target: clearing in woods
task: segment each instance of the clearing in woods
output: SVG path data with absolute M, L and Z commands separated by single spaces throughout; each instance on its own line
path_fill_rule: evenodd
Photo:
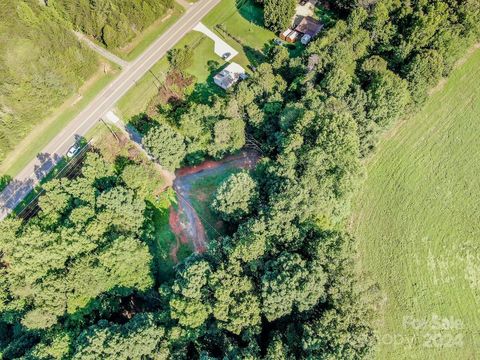
M 480 359 L 480 225 L 478 218 L 480 211 L 480 156 L 480 51 L 475 51 L 469 59 L 455 70 L 441 88 L 433 94 L 419 114 L 409 119 L 384 139 L 375 155 L 368 163 L 368 177 L 355 202 L 352 229 L 359 241 L 360 266 L 371 278 L 379 283 L 385 297 L 384 316 L 378 325 L 379 339 L 378 359 Z
M 173 248 L 171 255 L 176 260 L 176 254 L 179 244 L 191 244 L 195 252 L 201 253 L 206 250 L 208 240 L 222 234 L 224 230 L 224 225 L 210 210 L 210 205 L 218 185 L 230 175 L 243 169 L 252 169 L 260 157 L 254 151 L 244 151 L 238 154 L 230 156 L 218 161 L 208 160 L 197 166 L 183 168 L 177 171 L 173 187 L 177 196 L 177 206 L 170 209 L 170 227 L 177 239 L 177 247 Z
M 208 160 L 197 166 L 187 167 L 180 169 L 176 172 L 176 178 L 173 186 L 152 202 L 155 244 L 154 248 L 158 259 L 157 266 L 159 280 L 169 280 L 174 274 L 174 265 L 183 260 L 194 252 L 200 253 L 206 250 L 208 241 L 225 233 L 225 224 L 216 217 L 210 210 L 210 203 L 219 184 L 230 175 L 243 169 L 252 169 L 259 159 L 259 155 L 252 151 L 243 151 L 235 155 L 231 155 L 219 161 Z

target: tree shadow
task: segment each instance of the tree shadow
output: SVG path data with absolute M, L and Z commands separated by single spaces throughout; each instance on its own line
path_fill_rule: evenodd
M 115 171 L 117 174 L 121 174 L 127 165 L 133 164 L 134 163 L 129 157 L 125 156 L 118 156 L 115 158 L 114 165 Z
M 242 45 L 245 54 L 246 54 L 247 58 L 252 66 L 256 67 L 262 63 L 266 61 L 266 57 L 267 56 L 263 55 L 269 52 L 262 52 L 258 50 L 247 45 Z M 264 47 L 264 48 L 268 50 L 268 46 L 266 43 Z
M 214 60 L 208 60 L 207 65 L 209 72 L 213 72 L 218 70 L 217 69 L 221 67 L 220 63 L 218 61 Z
M 125 129 L 128 135 L 130 140 L 138 144 L 142 145 L 142 141 L 143 135 L 145 135 L 150 129 L 156 125 L 155 121 L 150 120 L 148 121 L 152 124 L 147 125 L 149 126 L 141 129 L 146 131 L 145 132 L 140 130 L 136 127 L 131 124 L 126 124 Z
M 264 12 L 263 8 L 253 0 L 236 0 L 235 5 L 237 9 L 239 14 L 248 21 L 253 24 L 261 27 L 265 27 L 263 14 Z
M 209 65 L 209 69 L 210 73 L 205 82 L 200 83 L 196 83 L 192 92 L 186 100 L 186 104 L 187 103 L 193 102 L 198 104 L 211 105 L 215 96 L 225 96 L 225 91 L 215 84 L 214 80 L 214 76 L 225 68 L 228 64 L 227 62 L 219 67 L 217 62 L 211 62 Z
M 37 344 L 40 340 L 40 331 L 36 330 L 28 330 L 24 328 L 20 328 L 17 323 L 9 323 L 0 320 L 0 345 L 6 344 L 6 346 L 2 348 L 2 359 L 15 359 L 20 358 L 25 355 L 26 351 Z M 4 319 L 21 319 L 21 312 L 17 311 L 7 311 L 2 314 Z
M 61 155 L 55 154 L 43 153 L 39 153 L 37 156 L 37 160 L 41 163 L 34 166 L 34 174 L 37 180 L 41 180 L 42 179 L 49 173 L 62 157 Z
M 88 141 L 83 135 L 74 134 L 74 146 L 78 146 L 77 150 L 72 157 L 68 159 L 64 156 L 58 154 L 40 153 L 37 155 L 37 159 L 41 163 L 34 166 L 34 173 L 37 179 L 37 180 L 41 181 L 48 176 L 54 176 L 61 175 L 61 169 L 56 169 L 56 171 L 52 172 L 58 164 L 63 158 L 66 162 L 76 164 L 84 158 L 85 151 Z
M 82 147 L 86 145 L 88 142 L 88 141 L 85 137 L 81 135 L 75 134 L 74 137 L 75 143 L 73 143 Z
M 7 210 L 14 210 L 17 206 L 23 199 L 29 193 L 34 189 L 35 183 L 35 179 L 30 178 L 23 180 L 19 180 L 15 179 L 11 180 L 7 186 L 5 187 L 0 196 L 0 208 L 3 208 Z
M 134 132 L 145 135 L 151 128 L 155 126 L 155 121 L 148 116 L 145 112 L 143 112 L 136 115 L 132 116 L 126 125 L 127 132 L 131 131 Z M 129 135 L 130 137 L 130 132 Z M 132 135 L 133 137 L 133 132 Z
M 162 263 L 166 261 L 166 260 L 161 254 L 159 247 L 159 245 L 154 237 L 145 242 L 149 248 L 149 251 L 152 256 L 151 271 L 156 283 L 155 287 L 158 287 L 161 283 L 165 281 L 160 270 L 162 267 Z M 170 211 L 168 208 L 164 209 L 160 209 L 155 206 L 151 201 L 147 200 L 146 202 L 148 211 L 149 211 L 153 223 L 155 217 L 162 218 L 169 215 L 165 214 Z
M 135 288 L 122 286 L 115 286 L 110 289 L 92 298 L 82 307 L 71 313 L 66 313 L 60 317 L 58 322 L 63 324 L 67 327 L 75 327 L 80 324 L 89 323 L 93 323 L 100 319 L 112 321 L 116 323 L 123 324 L 129 321 L 136 313 L 140 313 L 146 310 L 153 310 L 152 304 L 146 301 L 147 295 L 151 290 L 143 292 Z

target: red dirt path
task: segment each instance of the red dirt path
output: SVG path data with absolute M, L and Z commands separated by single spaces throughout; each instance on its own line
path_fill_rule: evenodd
M 199 216 L 190 203 L 191 189 L 192 184 L 206 176 L 210 176 L 227 168 L 236 168 L 249 169 L 253 168 L 260 158 L 256 152 L 250 151 L 244 151 L 236 155 L 229 156 L 219 161 L 208 160 L 197 166 L 187 167 L 181 169 L 176 172 L 176 177 L 173 186 L 178 198 L 178 212 L 171 208 L 170 209 L 169 223 L 172 231 L 175 235 L 177 240 L 176 245 L 173 246 L 170 254 L 174 262 L 178 262 L 177 253 L 181 243 L 185 244 L 191 243 L 196 253 L 203 253 L 207 247 L 207 238 L 204 226 Z

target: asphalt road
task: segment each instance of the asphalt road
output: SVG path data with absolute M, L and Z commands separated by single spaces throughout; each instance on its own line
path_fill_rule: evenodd
M 184 15 L 135 60 L 127 65 L 116 79 L 105 89 L 51 141 L 12 181 L 0 194 L 0 220 L 4 219 L 23 199 L 34 187 L 48 173 L 75 142 L 77 138 L 85 135 L 97 122 L 103 116 L 114 107 L 116 103 L 144 74 L 191 30 L 220 0 L 201 0 L 188 8 Z

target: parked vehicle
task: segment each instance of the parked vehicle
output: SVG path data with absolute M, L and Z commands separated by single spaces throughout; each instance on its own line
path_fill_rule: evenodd
M 222 55 L 222 59 L 224 60 L 228 59 L 231 55 L 231 53 L 229 52 L 227 52 Z
M 79 144 L 74 144 L 68 151 L 66 155 L 68 159 L 69 158 L 72 158 L 78 153 L 81 148 Z

